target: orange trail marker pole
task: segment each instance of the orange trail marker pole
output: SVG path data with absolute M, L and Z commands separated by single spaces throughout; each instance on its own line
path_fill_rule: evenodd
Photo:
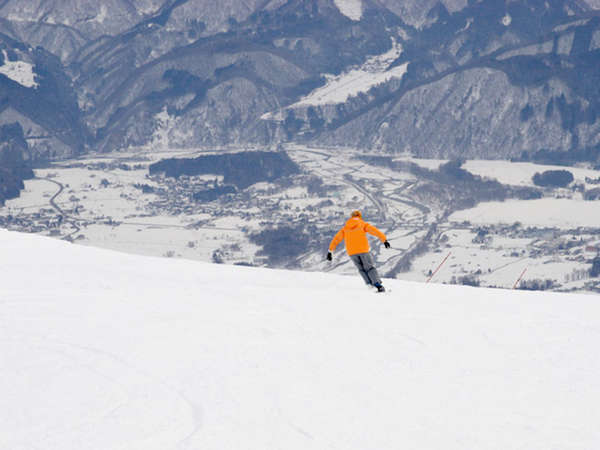
M 432 274 L 427 280 L 426 283 L 429 283 L 431 280 L 443 265 L 450 256 L 451 254 L 451 252 L 449 252 L 449 253 L 440 264 Z
M 525 268 L 522 272 L 521 274 L 515 283 L 513 287 L 514 290 L 523 277 L 527 270 L 527 268 Z

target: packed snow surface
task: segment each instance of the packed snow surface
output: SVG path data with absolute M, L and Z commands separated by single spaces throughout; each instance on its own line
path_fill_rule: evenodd
M 22 61 L 9 61 L 7 52 L 3 49 L 4 63 L 0 68 L 0 73 L 6 76 L 12 80 L 28 88 L 38 87 L 38 84 L 35 80 L 35 73 L 32 64 Z
M 362 16 L 362 0 L 334 0 L 335 4 L 342 14 L 346 16 L 355 21 L 359 21 Z
M 600 447 L 600 303 L 596 296 L 491 290 L 384 280 L 390 294 L 371 294 L 357 277 L 260 269 L 127 255 L 0 229 L 2 281 L 0 288 L 0 399 L 0 448 L 13 450 L 48 449 L 74 450 L 265 449 L 481 449 L 591 449 Z

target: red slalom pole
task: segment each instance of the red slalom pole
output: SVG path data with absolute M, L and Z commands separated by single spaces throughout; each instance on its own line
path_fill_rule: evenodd
M 523 277 L 527 270 L 527 268 L 525 268 L 522 272 L 521 274 L 515 283 L 513 287 L 514 290 Z
M 431 280 L 443 265 L 450 256 L 451 254 L 451 252 L 448 253 L 448 254 L 436 269 L 432 274 L 427 280 L 426 283 L 429 283 Z

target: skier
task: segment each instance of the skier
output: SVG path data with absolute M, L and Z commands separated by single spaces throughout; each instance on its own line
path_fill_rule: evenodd
M 346 251 L 358 269 L 359 272 L 367 285 L 376 287 L 378 292 L 386 292 L 377 272 L 371 255 L 366 233 L 372 234 L 380 239 L 384 244 L 385 248 L 390 248 L 391 246 L 386 237 L 379 229 L 362 220 L 362 215 L 360 211 L 356 210 L 351 213 L 351 217 L 337 233 L 331 241 L 327 255 L 327 260 L 332 262 L 332 253 L 341 241 L 345 240 Z

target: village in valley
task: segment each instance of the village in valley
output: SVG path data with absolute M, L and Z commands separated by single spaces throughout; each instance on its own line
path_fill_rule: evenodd
M 209 151 L 142 152 L 106 154 L 59 162 L 35 169 L 35 178 L 26 182 L 20 198 L 8 201 L 0 211 L 0 227 L 65 239 L 74 243 L 160 257 L 185 258 L 210 262 L 353 274 L 355 270 L 339 246 L 332 263 L 324 261 L 330 238 L 344 223 L 350 209 L 362 209 L 364 218 L 385 232 L 393 248 L 387 250 L 373 237 L 373 252 L 383 276 L 416 281 L 492 287 L 592 292 L 600 291 L 600 201 L 586 200 L 597 186 L 600 172 L 589 168 L 561 168 L 572 172 L 575 181 L 565 188 L 537 188 L 532 181 L 533 175 L 553 167 L 502 161 L 467 161 L 449 171 L 448 161 L 420 160 L 402 156 L 377 158 L 352 149 L 307 147 L 293 144 L 282 149 L 298 167 L 297 173 L 273 178 L 240 188 L 220 174 L 207 173 L 174 177 L 149 172 L 152 164 L 168 158 L 194 158 L 214 153 Z M 454 172 L 459 179 L 446 178 Z

